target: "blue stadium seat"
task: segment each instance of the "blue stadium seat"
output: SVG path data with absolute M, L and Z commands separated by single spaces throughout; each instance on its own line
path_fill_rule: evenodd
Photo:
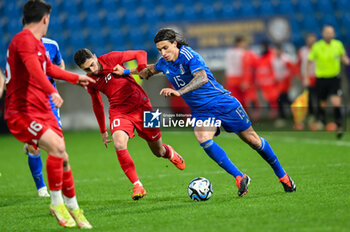
M 120 27 L 122 23 L 116 13 L 108 15 L 107 15 L 105 19 L 105 25 L 108 27 L 112 28 L 116 28 Z
M 7 32 L 9 32 L 11 36 L 11 38 L 16 34 L 22 30 L 22 23 L 20 18 L 10 18 L 8 23 L 7 24 Z
M 291 42 L 292 40 L 293 44 L 297 44 L 299 45 L 303 44 L 303 38 L 300 32 L 299 24 L 295 18 L 296 17 L 292 17 L 290 20 L 291 32 Z
M 289 15 L 293 15 L 294 13 L 294 8 L 292 3 L 290 2 L 292 1 L 280 1 L 280 3 L 279 3 L 277 12 L 281 14 Z
M 166 10 L 164 13 L 164 21 L 167 22 L 174 22 L 180 20 L 180 18 L 179 18 L 177 13 L 175 9 L 172 6 L 171 10 Z
M 156 25 L 158 22 L 158 16 L 156 12 L 156 11 L 153 10 L 149 11 L 145 10 L 147 11 L 145 12 L 144 16 L 146 23 L 153 25 Z
M 117 50 L 121 50 L 116 48 L 124 47 L 125 41 L 123 33 L 117 27 L 113 27 L 110 30 L 109 34 L 108 32 L 108 42 L 113 45 L 114 49 Z
M 214 7 L 205 7 L 204 5 L 202 12 L 202 18 L 205 20 L 212 20 L 217 19 L 216 11 L 215 11 Z
M 70 0 L 68 1 L 62 1 L 63 6 L 62 4 L 63 9 L 62 10 L 69 15 L 77 15 L 79 11 L 78 8 L 77 4 L 75 0 Z
M 341 11 L 349 11 L 350 9 L 350 1 L 348 0 L 336 0 L 336 8 Z
M 79 16 L 77 15 L 70 15 L 68 16 L 70 17 L 66 18 L 65 23 L 68 29 L 72 30 L 73 31 L 77 30 L 81 30 L 82 28 Z
M 160 4 L 166 9 L 168 10 L 166 11 L 171 11 L 173 10 L 175 5 L 175 1 L 171 0 L 160 0 Z
M 248 2 L 243 2 L 240 9 L 240 14 L 241 16 L 246 18 L 246 17 L 250 18 L 255 17 L 257 16 L 255 11 L 255 7 L 254 9 L 253 4 L 249 4 Z
M 114 13 L 116 12 L 117 8 L 115 0 L 103 0 L 102 2 L 101 0 L 102 7 L 105 11 L 106 10 L 108 15 L 107 16 L 108 18 L 109 14 Z
M 302 1 L 298 1 L 297 11 L 303 15 L 306 16 L 309 14 L 314 14 L 314 11 L 313 6 L 310 0 L 300 0 Z
M 337 34 L 340 33 L 340 28 L 337 20 L 333 13 L 334 12 L 329 12 L 331 13 L 325 14 L 323 15 L 322 20 L 322 26 L 325 25 L 329 25 L 333 26 Z
M 304 17 L 303 24 L 303 29 L 308 33 L 312 32 L 318 35 L 320 34 L 320 27 L 316 18 L 315 15 L 311 14 L 306 17 Z
M 315 3 L 317 4 L 317 9 L 319 12 L 326 13 L 334 12 L 333 7 L 333 6 L 330 0 L 319 0 Z
M 187 21 L 194 21 L 198 19 L 197 13 L 193 7 L 189 8 L 185 8 L 184 12 L 183 19 Z
M 221 12 L 221 17 L 224 19 L 232 19 L 236 18 L 238 14 L 232 3 L 233 2 L 227 2 L 229 3 L 225 3 L 222 5 Z
M 99 17 L 92 17 L 88 15 L 85 19 L 84 21 L 85 27 L 89 28 L 93 28 L 95 30 L 100 30 L 101 26 L 99 19 Z
M 86 47 L 86 42 L 81 32 L 79 30 L 77 31 L 71 31 L 71 33 L 69 37 L 69 42 L 70 46 L 72 46 L 74 50 L 78 50 L 78 49 Z
M 97 11 L 98 13 L 98 8 L 97 4 L 95 0 L 83 0 L 82 2 L 83 10 L 85 10 L 89 15 L 90 13 L 90 17 L 92 16 L 91 14 L 96 15 Z
M 259 10 L 259 14 L 262 16 L 271 16 L 275 14 L 276 14 L 275 9 L 271 1 L 261 1 Z
M 122 0 L 121 3 L 122 3 L 121 6 L 124 8 L 125 8 L 126 12 L 130 13 L 131 11 L 131 13 L 134 12 L 137 7 L 137 5 L 136 5 L 134 0 Z M 119 6 L 118 4 L 118 9 L 120 6 L 120 4 Z
M 20 18 L 19 8 L 17 6 L 16 1 L 10 1 L 6 2 L 6 4 L 4 8 L 4 12 L 8 19 Z
M 131 13 L 127 13 L 125 16 L 126 23 L 133 28 L 137 27 L 135 28 L 139 27 L 140 23 L 140 21 L 138 17 L 137 18 L 136 14 Z

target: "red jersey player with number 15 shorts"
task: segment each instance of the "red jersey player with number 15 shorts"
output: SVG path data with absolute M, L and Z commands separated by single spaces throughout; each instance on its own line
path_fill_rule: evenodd
M 93 105 L 93 109 L 99 125 L 103 141 L 106 147 L 108 142 L 113 141 L 108 139 L 108 134 L 105 123 L 104 109 L 101 97 L 100 92 L 104 93 L 108 98 L 110 105 L 109 111 L 110 127 L 114 145 L 121 167 L 128 178 L 133 184 L 134 192 L 131 199 L 137 200 L 147 194 L 141 183 L 137 175 L 134 163 L 128 151 L 127 146 L 128 140 L 136 135 L 134 133 L 135 128 L 139 136 L 146 140 L 154 155 L 158 157 L 168 158 L 178 169 L 183 170 L 185 167 L 185 163 L 181 156 L 170 146 L 162 143 L 160 128 L 143 128 L 143 112 L 153 110 L 148 97 L 142 88 L 134 79 L 130 74 L 135 73 L 146 68 L 147 60 L 147 53 L 143 51 L 137 51 L 111 52 L 97 58 L 90 50 L 85 48 L 77 51 L 74 55 L 74 59 L 77 65 L 97 82 L 88 84 L 88 91 L 91 96 Z M 124 68 L 123 63 L 135 59 L 138 61 L 138 68 L 131 70 Z

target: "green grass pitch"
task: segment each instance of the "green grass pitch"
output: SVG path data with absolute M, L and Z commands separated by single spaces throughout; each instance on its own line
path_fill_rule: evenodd
M 78 201 L 86 216 L 94 227 L 94 231 L 232 231 L 350 231 L 350 135 L 346 136 L 343 140 L 337 141 L 333 133 L 291 132 L 265 132 L 259 133 L 270 142 L 284 168 L 293 178 L 297 186 L 297 193 L 284 193 L 283 188 L 268 165 L 259 155 L 238 139 L 235 135 L 224 133 L 214 140 L 226 150 L 233 162 L 252 179 L 248 194 L 241 198 L 237 196 L 237 190 L 232 177 L 219 168 L 204 152 L 197 143 L 192 132 L 163 132 L 163 141 L 172 145 L 186 160 L 186 170 L 178 171 L 169 161 L 154 157 L 144 141 L 138 137 L 129 141 L 129 150 L 135 162 L 139 176 L 149 194 L 138 202 L 131 199 L 131 185 L 120 168 L 113 146 L 105 149 L 98 132 L 65 132 L 66 144 L 74 176 Z M 49 199 L 41 199 L 36 196 L 36 190 L 27 165 L 27 158 L 22 152 L 22 144 L 11 136 L 0 135 L 0 231 L 50 231 L 69 230 L 59 226 L 55 219 L 48 213 Z M 207 177 L 212 183 L 214 191 L 212 198 L 205 202 L 194 202 L 187 195 L 187 185 L 192 179 L 199 176 Z M 43 160 L 47 157 L 44 153 Z

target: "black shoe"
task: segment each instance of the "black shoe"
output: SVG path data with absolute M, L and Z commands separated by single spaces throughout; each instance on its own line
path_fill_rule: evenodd
M 281 178 L 280 178 L 279 182 L 283 185 L 285 192 L 295 192 L 296 190 L 296 186 L 293 180 L 286 174 L 285 175 L 285 176 Z
M 238 188 L 238 196 L 240 196 L 240 197 L 244 195 L 248 192 L 248 186 L 250 183 L 250 179 L 251 181 L 250 177 L 245 174 L 244 175 L 243 177 L 239 176 L 236 177 L 236 185 Z

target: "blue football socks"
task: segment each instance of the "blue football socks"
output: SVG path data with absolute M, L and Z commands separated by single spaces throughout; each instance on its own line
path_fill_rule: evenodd
M 261 146 L 257 151 L 265 161 L 269 163 L 278 178 L 282 178 L 285 174 L 285 172 L 280 163 L 277 157 L 269 144 L 265 139 L 260 137 L 262 144 Z
M 238 169 L 237 168 L 228 157 L 224 150 L 211 139 L 199 145 L 203 148 L 210 158 L 214 160 L 217 164 L 230 174 L 234 176 L 236 178 L 237 176 L 241 176 L 241 178 L 244 174 Z
M 46 186 L 44 182 L 42 170 L 43 166 L 40 154 L 35 156 L 29 153 L 27 153 L 28 155 L 28 161 L 29 167 L 31 171 L 33 178 L 35 182 L 36 188 L 39 189 L 45 186 Z

